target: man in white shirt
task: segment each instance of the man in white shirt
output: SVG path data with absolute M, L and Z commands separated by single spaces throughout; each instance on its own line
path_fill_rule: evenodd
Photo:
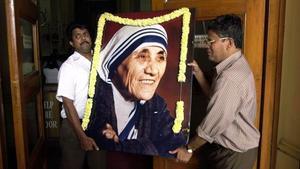
M 99 149 L 94 140 L 85 134 L 81 126 L 81 120 L 84 114 L 87 99 L 88 83 L 90 69 L 92 57 L 91 49 L 92 45 L 91 38 L 87 26 L 80 23 L 75 23 L 75 22 L 68 25 L 67 32 L 69 40 L 69 44 L 74 48 L 74 52 L 62 65 L 59 71 L 58 78 L 58 86 L 56 98 L 63 103 L 62 111 L 61 112 L 62 122 L 60 138 L 60 142 L 62 153 L 61 167 L 64 169 L 83 169 L 85 159 L 87 155 L 87 162 L 90 168 L 100 168 L 101 166 L 100 159 L 101 157 Z

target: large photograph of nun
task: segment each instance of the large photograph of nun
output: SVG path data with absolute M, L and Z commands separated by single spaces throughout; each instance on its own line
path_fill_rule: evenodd
M 185 82 L 178 82 L 177 78 L 179 70 L 179 63 L 180 59 L 183 21 L 183 17 L 181 16 L 162 23 L 156 23 L 146 26 L 136 26 L 120 24 L 112 21 L 106 21 L 102 31 L 101 48 L 99 53 L 94 54 L 93 63 L 92 63 L 97 72 L 95 84 L 90 84 L 89 88 L 93 87 L 94 93 L 92 97 L 92 106 L 89 114 L 87 127 L 85 131 L 87 135 L 93 138 L 100 149 L 106 150 L 148 155 L 168 157 L 173 157 L 177 156 L 168 152 L 186 144 L 189 136 L 189 128 L 191 104 L 191 82 L 192 74 L 190 68 L 186 68 L 185 74 L 186 78 Z M 135 13 L 117 15 L 124 18 L 138 19 L 151 18 L 167 14 L 171 11 L 159 11 L 161 12 Z M 184 113 L 181 119 L 178 131 L 173 130 L 176 117 L 176 101 L 184 101 Z M 193 32 L 190 32 L 188 37 L 187 54 L 186 63 L 191 62 L 191 39 Z M 191 22 L 187 28 L 193 27 Z M 98 66 L 94 63 L 98 59 Z M 95 48 L 94 52 L 98 52 Z

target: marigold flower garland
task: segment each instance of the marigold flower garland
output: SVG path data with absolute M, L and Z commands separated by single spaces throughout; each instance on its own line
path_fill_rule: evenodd
M 98 22 L 97 35 L 93 57 L 92 66 L 90 74 L 88 94 L 88 100 L 87 100 L 85 112 L 82 124 L 82 128 L 85 130 L 88 125 L 93 104 L 93 99 L 95 91 L 96 80 L 97 72 L 97 66 L 101 65 L 100 60 L 100 56 L 104 26 L 106 21 L 112 21 L 121 24 L 125 25 L 140 26 L 147 26 L 151 25 L 158 24 L 169 21 L 178 17 L 183 16 L 183 21 L 181 43 L 181 48 L 179 66 L 179 70 L 177 79 L 179 83 L 185 82 L 186 78 L 185 74 L 186 70 L 186 66 L 187 50 L 189 30 L 190 16 L 191 14 L 188 8 L 182 8 L 165 15 L 151 18 L 143 19 L 136 19 L 122 18 L 118 16 L 115 16 L 109 13 L 105 13 L 101 15 Z M 174 120 L 174 124 L 172 128 L 173 132 L 176 133 L 180 132 L 182 126 L 182 122 L 184 119 L 184 103 L 180 97 L 180 101 L 177 101 L 176 106 L 176 119 Z
M 174 133 L 179 133 L 181 129 L 182 125 L 182 121 L 184 120 L 184 102 L 182 101 L 177 101 L 176 106 L 176 119 L 174 120 L 174 124 L 172 128 L 172 129 Z

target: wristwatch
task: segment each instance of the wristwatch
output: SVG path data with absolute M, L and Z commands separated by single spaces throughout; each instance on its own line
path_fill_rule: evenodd
M 191 148 L 187 145 L 186 146 L 187 152 L 189 153 L 193 153 L 193 149 Z

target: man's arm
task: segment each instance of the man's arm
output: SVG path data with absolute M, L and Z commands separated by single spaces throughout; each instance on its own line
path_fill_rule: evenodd
M 196 150 L 205 144 L 207 141 L 197 135 L 193 137 L 189 143 L 188 142 L 187 148 L 192 149 L 194 151 Z
M 191 66 L 192 68 L 193 73 L 198 82 L 202 89 L 205 95 L 207 96 L 209 95 L 210 87 L 210 86 L 202 71 L 199 66 L 195 60 L 192 61 L 194 62 L 188 63 L 188 66 Z
M 75 133 L 80 141 L 82 149 L 87 150 L 85 151 L 96 149 L 94 150 L 99 150 L 98 146 L 96 144 L 93 139 L 87 136 L 86 135 L 83 130 L 76 110 L 72 100 L 65 97 L 62 97 L 63 101 L 63 105 L 66 111 L 67 118 L 73 129 Z

